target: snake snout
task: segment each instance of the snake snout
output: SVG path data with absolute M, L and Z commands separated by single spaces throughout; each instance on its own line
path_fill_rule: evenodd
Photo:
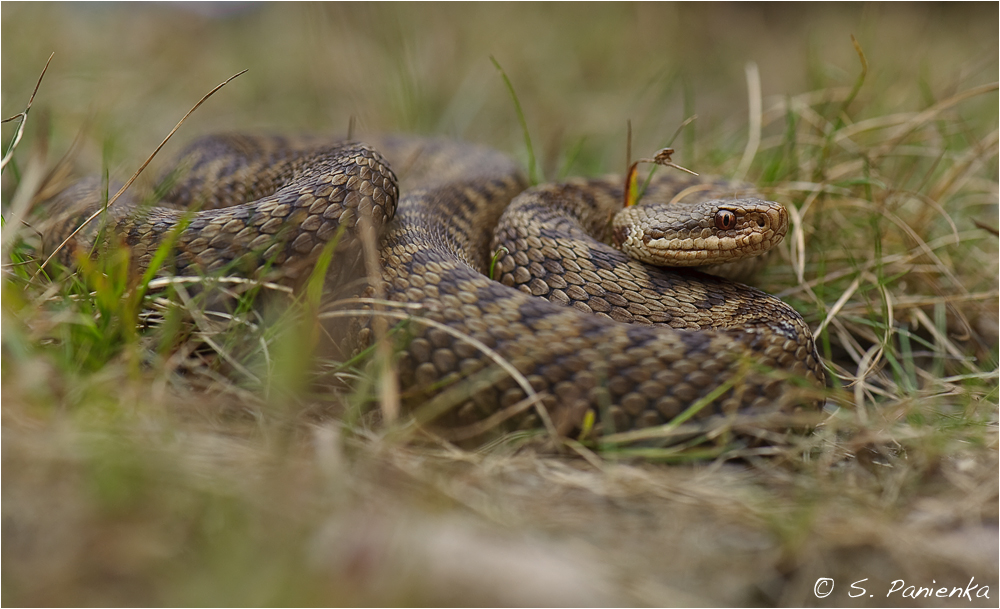
M 720 213 L 730 212 L 735 215 L 735 230 L 751 231 L 772 231 L 783 234 L 787 231 L 788 217 L 787 210 L 779 203 L 757 199 L 737 199 L 733 200 L 715 202 Z M 724 230 L 722 226 L 717 228 Z
M 755 233 L 760 233 L 772 237 L 780 239 L 786 234 L 788 225 L 788 214 L 784 207 L 778 204 L 770 204 L 765 208 L 749 212 L 743 221 L 743 225 L 748 232 Z
M 771 203 L 766 212 L 762 214 L 758 224 L 760 228 L 765 229 L 769 228 L 774 231 L 775 235 L 782 236 L 786 235 L 788 224 L 788 212 L 782 205 L 775 203 Z

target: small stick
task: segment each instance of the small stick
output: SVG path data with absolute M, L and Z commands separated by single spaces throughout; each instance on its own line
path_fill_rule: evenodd
M 21 121 L 18 126 L 15 136 L 8 150 L 0 162 L 0 172 L 6 166 L 12 157 L 14 150 L 17 146 L 22 138 L 26 123 L 27 116 L 39 87 L 52 59 L 55 55 L 52 51 L 41 72 L 31 95 L 24 110 L 22 112 L 15 115 L 2 121 L 4 123 L 15 120 L 20 117 Z
M 638 196 L 634 193 L 638 190 L 636 184 L 637 168 L 640 163 L 648 163 L 675 168 L 695 176 L 700 175 L 695 172 L 672 162 L 671 158 L 675 150 L 669 147 L 660 149 L 652 159 L 646 158 L 641 158 L 630 164 L 626 178 L 624 193 L 624 207 L 628 207 L 636 204 L 638 200 Z

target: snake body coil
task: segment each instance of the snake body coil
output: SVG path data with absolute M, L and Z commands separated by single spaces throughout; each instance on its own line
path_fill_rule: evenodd
M 621 201 L 620 180 L 578 180 L 524 190 L 525 182 L 510 159 L 489 149 L 439 140 L 399 137 L 372 138 L 368 145 L 267 137 L 215 136 L 196 143 L 181 158 L 182 177 L 157 208 L 122 200 L 108 210 L 107 227 L 130 247 L 137 272 L 146 269 L 155 251 L 169 238 L 174 255 L 163 270 L 180 274 L 230 272 L 296 283 L 304 277 L 342 225 L 349 236 L 368 227 L 380 231 L 381 284 L 367 293 L 414 305 L 413 316 L 437 323 L 411 323 L 397 365 L 405 400 L 417 404 L 451 390 L 451 422 L 474 422 L 523 402 L 527 389 L 499 367 L 489 349 L 523 374 L 560 433 L 574 434 L 589 411 L 595 414 L 599 433 L 667 423 L 694 403 L 705 403 L 696 418 L 742 412 L 786 412 L 795 405 L 781 398 L 783 383 L 762 369 L 773 368 L 823 383 L 824 375 L 809 329 L 795 310 L 759 290 L 692 270 L 656 268 L 634 261 L 601 241 L 711 241 L 710 248 L 726 249 L 739 239 L 708 237 L 710 227 L 698 216 L 680 237 L 649 226 L 640 236 L 609 224 L 610 213 Z M 63 192 L 49 207 L 58 219 L 46 235 L 46 249 L 54 249 L 102 203 L 101 188 L 95 180 L 85 180 Z M 668 202 L 687 188 L 698 200 L 729 198 L 728 209 L 754 206 L 753 194 L 727 182 L 665 175 L 652 182 L 643 200 Z M 59 256 L 69 265 L 78 253 L 92 250 L 100 230 L 94 221 L 70 240 Z M 502 245 L 509 252 L 497 262 L 496 281 L 487 278 L 493 252 Z M 402 172 L 402 196 L 390 166 Z M 204 211 L 183 211 L 194 204 Z

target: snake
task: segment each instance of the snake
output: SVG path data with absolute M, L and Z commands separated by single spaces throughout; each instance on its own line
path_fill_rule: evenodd
M 383 299 L 385 308 L 408 317 L 393 362 L 403 405 L 412 410 L 435 400 L 448 405 L 435 421 L 451 427 L 505 419 L 514 428 L 546 425 L 563 436 L 608 434 L 664 425 L 680 419 L 696 422 L 723 421 L 747 414 L 778 417 L 818 407 L 794 391 L 797 386 L 824 386 L 826 376 L 808 325 L 792 307 L 759 289 L 705 272 L 706 268 L 767 250 L 784 236 L 788 222 L 785 207 L 765 200 L 749 184 L 664 170 L 650 180 L 628 220 L 622 220 L 623 177 L 572 178 L 560 183 L 529 186 L 517 163 L 505 154 L 483 146 L 434 137 L 387 135 L 346 142 L 311 137 L 223 134 L 201 138 L 185 150 L 160 184 L 158 197 L 124 194 L 109 207 L 106 194 L 117 189 L 96 178 L 82 178 L 50 201 L 43 248 L 70 269 L 112 242 L 127 247 L 132 272 L 185 275 L 229 274 L 283 283 L 301 289 L 326 251 L 335 251 L 336 264 L 359 267 L 365 238 L 375 245 L 376 271 L 353 295 Z M 372 323 L 362 320 L 340 337 L 354 353 L 372 341 Z M 675 268 L 654 266 L 627 253 L 638 249 L 658 263 L 672 255 Z

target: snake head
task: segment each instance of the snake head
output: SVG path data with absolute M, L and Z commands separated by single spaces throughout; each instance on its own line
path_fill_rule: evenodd
M 671 203 L 653 202 L 624 209 L 614 218 L 612 236 L 615 246 L 634 258 L 652 264 L 663 266 L 701 266 L 712 265 L 761 255 L 779 243 L 787 232 L 788 214 L 784 207 L 777 203 L 754 198 L 721 199 L 689 203 L 683 202 Z

